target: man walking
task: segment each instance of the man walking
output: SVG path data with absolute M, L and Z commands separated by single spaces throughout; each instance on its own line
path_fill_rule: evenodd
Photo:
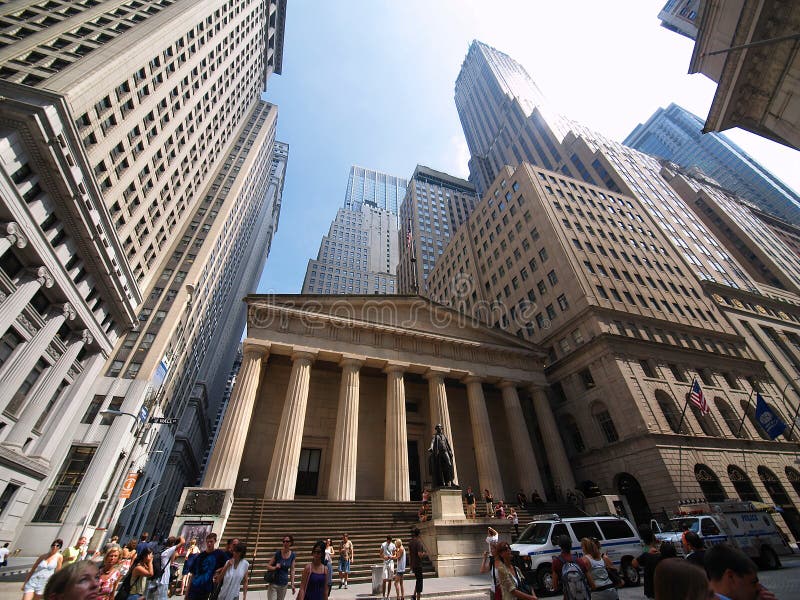
M 386 541 L 381 545 L 380 554 L 383 561 L 382 581 L 383 579 L 382 590 L 382 597 L 387 600 L 391 592 L 392 582 L 394 578 L 394 556 L 396 549 L 391 536 L 387 534 Z
M 166 600 L 170 582 L 171 572 L 170 566 L 172 562 L 174 555 L 180 545 L 184 544 L 184 538 L 169 536 L 166 546 L 159 556 L 153 556 L 154 572 L 154 576 L 150 581 L 147 590 L 146 596 L 147 600 Z M 160 566 L 160 571 L 156 570 L 156 560 Z M 161 576 L 156 576 L 159 572 Z
M 472 486 L 468 486 L 465 496 L 466 500 L 466 517 L 474 519 L 476 518 L 476 498 L 471 487 Z
M 415 576 L 415 581 L 414 600 L 421 600 L 421 596 L 423 589 L 423 579 L 422 562 L 427 553 L 419 537 L 420 533 L 419 527 L 412 530 L 412 537 L 408 548 L 410 567 Z
M 354 550 L 352 542 L 349 539 L 348 533 L 344 533 L 342 536 L 342 541 L 340 545 L 339 568 L 339 579 L 340 577 L 339 590 L 343 585 L 346 590 L 348 587 L 348 582 L 351 564 L 354 559 Z
M 222 568 L 227 560 L 225 552 L 219 549 L 215 549 L 217 538 L 216 533 L 209 533 L 206 537 L 206 550 L 198 554 L 189 571 L 192 576 L 188 594 L 188 600 L 207 600 L 214 587 L 213 577 L 216 571 Z
M 81 535 L 75 545 L 65 549 L 62 553 L 63 559 L 62 564 L 62 568 L 73 562 L 84 559 L 86 557 L 87 547 L 87 538 Z

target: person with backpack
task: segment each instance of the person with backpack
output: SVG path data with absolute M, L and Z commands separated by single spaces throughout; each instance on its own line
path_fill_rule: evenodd
M 167 541 L 166 545 L 156 544 L 152 547 L 153 555 L 153 574 L 150 578 L 150 582 L 147 588 L 146 596 L 147 600 L 166 600 L 170 582 L 171 574 L 171 570 L 170 566 L 177 550 L 185 541 L 183 537 L 179 536 L 178 537 L 170 536 Z
M 559 538 L 560 555 L 553 557 L 552 564 L 552 572 L 554 589 L 562 588 L 564 600 L 588 600 L 591 596 L 587 577 L 588 565 L 584 559 L 574 558 L 571 552 L 572 545 L 571 537 L 564 535 Z

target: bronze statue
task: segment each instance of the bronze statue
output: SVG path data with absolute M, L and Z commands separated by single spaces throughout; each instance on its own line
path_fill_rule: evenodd
M 456 487 L 453 482 L 454 477 L 453 462 L 453 451 L 447 438 L 443 433 L 441 424 L 435 425 L 435 432 L 429 450 L 429 468 L 433 482 L 434 488 L 449 487 Z

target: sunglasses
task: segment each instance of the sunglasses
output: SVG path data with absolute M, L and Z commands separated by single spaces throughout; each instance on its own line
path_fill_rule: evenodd
M 50 547 L 59 547 L 60 549 L 61 545 L 62 544 L 57 544 L 55 543 L 50 545 L 52 546 Z

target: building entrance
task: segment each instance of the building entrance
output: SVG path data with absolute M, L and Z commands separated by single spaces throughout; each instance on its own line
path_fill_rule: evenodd
M 319 470 L 321 459 L 321 449 L 302 448 L 300 454 L 295 495 L 312 496 L 316 496 L 317 492 L 319 476 Z
M 418 444 L 416 440 L 408 440 L 408 458 L 410 501 L 421 501 L 422 497 L 422 486 Z

